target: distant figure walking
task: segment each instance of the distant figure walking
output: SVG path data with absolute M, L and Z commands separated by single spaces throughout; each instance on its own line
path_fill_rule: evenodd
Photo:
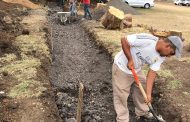
M 92 16 L 89 8 L 90 6 L 90 0 L 82 0 L 82 2 L 84 5 L 84 17 L 82 18 L 87 19 L 87 16 L 89 16 L 89 19 L 92 19 Z
M 77 15 L 76 2 L 78 1 L 74 0 L 69 0 L 69 5 L 70 5 L 69 9 L 71 13 L 71 16 L 76 16 Z

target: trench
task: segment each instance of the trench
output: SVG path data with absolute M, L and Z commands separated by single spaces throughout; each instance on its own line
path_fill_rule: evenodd
M 116 122 L 116 114 L 114 110 L 113 101 L 112 91 L 111 76 L 111 70 L 113 61 L 110 56 L 101 47 L 97 46 L 95 42 L 85 31 L 80 25 L 80 21 L 65 25 L 60 25 L 57 16 L 56 12 L 61 10 L 60 8 L 54 5 L 49 6 L 51 12 L 48 17 L 48 22 L 52 32 L 53 51 L 52 52 L 52 65 L 50 69 L 50 78 L 54 88 L 55 92 L 55 99 L 61 118 L 65 121 L 72 118 L 76 118 L 78 91 L 78 83 L 81 82 L 84 84 L 84 102 L 82 114 L 82 122 Z M 136 122 L 134 111 L 134 105 L 130 96 L 128 100 L 129 105 L 128 106 L 130 114 L 130 122 Z M 143 120 L 139 120 L 143 122 L 148 122 Z

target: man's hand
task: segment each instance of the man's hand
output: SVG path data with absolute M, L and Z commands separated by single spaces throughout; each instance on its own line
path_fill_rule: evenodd
M 128 62 L 127 66 L 129 70 L 135 69 L 134 68 L 134 64 L 132 60 L 128 61 Z

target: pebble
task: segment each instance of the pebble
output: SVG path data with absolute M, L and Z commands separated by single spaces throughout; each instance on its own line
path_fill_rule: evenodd
M 0 94 L 4 94 L 5 92 L 4 91 L 0 91 Z
M 65 120 L 67 121 L 65 122 L 76 122 L 76 119 L 74 118 L 70 118 Z

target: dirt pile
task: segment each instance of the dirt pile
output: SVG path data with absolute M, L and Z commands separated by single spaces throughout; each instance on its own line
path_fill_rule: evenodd
M 108 9 L 108 8 L 107 4 L 97 3 L 97 5 L 95 9 L 94 8 L 93 19 L 97 20 L 101 20 L 99 19 L 105 14 Z
M 29 0 L 3 0 L 4 2 L 16 4 L 26 7 L 31 9 L 35 9 L 39 8 L 39 6 L 33 3 Z
M 120 0 L 112 0 L 110 1 L 106 4 L 101 3 L 97 3 L 97 5 L 95 9 L 94 8 L 93 19 L 97 20 L 101 20 L 100 19 L 107 11 L 110 5 L 111 6 L 112 6 L 124 12 L 124 14 L 130 14 L 128 13 L 135 15 L 141 14 L 140 13 L 136 11 L 136 10 Z
M 121 10 L 126 14 L 131 14 L 136 15 L 141 14 L 135 10 L 135 9 L 131 7 L 127 4 L 120 0 L 110 0 L 107 4 L 107 5 L 112 6 L 113 6 L 118 9 Z

